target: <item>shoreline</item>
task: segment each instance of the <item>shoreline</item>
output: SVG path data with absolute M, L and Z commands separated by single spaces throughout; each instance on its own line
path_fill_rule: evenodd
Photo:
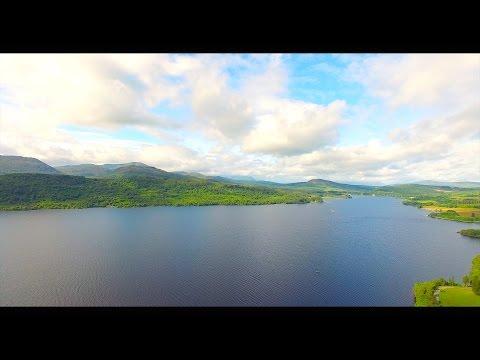
M 434 207 L 423 207 L 411 204 L 405 204 L 402 200 L 402 204 L 406 206 L 412 206 L 422 210 L 427 213 L 427 216 L 433 219 L 443 220 L 450 221 L 458 222 L 466 224 L 480 224 L 480 218 L 476 218 L 476 220 L 469 221 L 467 220 L 450 218 L 446 218 L 439 216 L 435 216 L 435 214 L 438 214 L 445 213 L 449 210 L 453 209 L 455 208 L 443 208 L 447 210 L 440 210 L 442 209 L 438 207 L 432 208 Z M 477 209 L 473 208 L 471 208 L 475 211 Z M 464 209 L 466 208 L 462 208 L 460 209 Z
M 107 206 L 85 207 L 62 207 L 42 208 L 20 209 L 4 209 L 0 208 L 0 213 L 31 212 L 35 211 L 54 210 L 77 210 L 100 209 L 132 209 L 155 208 L 187 208 L 191 207 L 193 208 L 221 206 L 224 207 L 238 207 L 245 206 L 243 207 L 266 206 L 293 205 L 299 205 L 320 204 L 325 201 L 312 201 L 310 202 L 286 203 L 254 204 L 202 204 L 194 205 L 196 204 L 184 205 L 159 205 L 137 206 Z

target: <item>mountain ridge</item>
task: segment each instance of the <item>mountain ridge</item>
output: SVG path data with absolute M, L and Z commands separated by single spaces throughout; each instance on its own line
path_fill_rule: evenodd
M 28 157 L 9 155 L 0 155 L 0 175 L 8 174 L 13 173 L 28 173 L 51 174 L 60 174 L 59 171 L 47 164 L 37 159 L 32 157 Z
M 199 172 L 177 171 L 170 172 L 139 162 L 96 164 L 89 163 L 85 164 L 57 166 L 53 167 L 35 158 L 31 157 L 0 155 L 0 175 L 15 173 L 62 174 L 74 176 L 97 177 L 117 176 L 121 175 L 126 176 L 158 176 L 168 178 L 183 176 L 206 180 L 245 185 L 273 187 L 306 188 L 328 189 L 338 191 L 366 191 L 394 186 L 413 185 L 436 187 L 471 188 L 480 188 L 480 182 L 468 181 L 458 182 L 452 182 L 428 180 L 388 185 L 363 185 L 343 183 L 317 178 L 305 181 L 286 183 L 280 183 L 272 181 L 262 180 L 258 180 L 251 176 L 239 175 L 222 176 L 218 175 L 205 175 Z

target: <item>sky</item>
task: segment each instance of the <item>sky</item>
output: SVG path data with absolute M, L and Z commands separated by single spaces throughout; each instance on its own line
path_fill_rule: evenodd
M 283 182 L 302 181 L 318 178 L 358 184 L 386 184 L 412 182 L 420 180 L 480 181 L 480 54 L 0 54 L 0 154 L 35 157 L 51 165 L 120 163 L 138 161 L 169 171 L 194 171 L 210 175 L 251 176 L 257 179 Z

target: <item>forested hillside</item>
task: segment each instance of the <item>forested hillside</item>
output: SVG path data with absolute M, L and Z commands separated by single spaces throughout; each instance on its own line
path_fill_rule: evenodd
M 264 187 L 229 184 L 181 176 L 168 178 L 146 175 L 118 174 L 104 178 L 91 178 L 63 175 L 27 174 L 9 174 L 0 176 L 0 209 L 11 210 L 50 208 L 124 207 L 134 207 L 168 205 L 180 206 L 185 205 L 243 205 L 289 203 L 305 203 L 313 201 L 321 201 L 321 197 L 304 192 L 275 189 Z

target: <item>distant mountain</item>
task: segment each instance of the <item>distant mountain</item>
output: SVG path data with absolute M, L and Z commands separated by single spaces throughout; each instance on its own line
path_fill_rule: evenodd
M 358 193 L 363 193 L 371 191 L 401 192 L 410 191 L 420 192 L 454 188 L 480 188 L 480 182 L 453 182 L 426 180 L 408 184 L 400 184 L 385 186 L 356 185 L 341 183 L 323 179 L 313 179 L 305 182 L 287 183 L 280 183 L 255 179 L 254 177 L 240 175 L 218 176 L 207 175 L 196 172 L 179 171 L 175 172 L 169 172 L 138 162 L 99 165 L 89 164 L 71 165 L 52 167 L 34 158 L 18 156 L 6 156 L 0 155 L 0 175 L 14 173 L 62 174 L 76 176 L 82 176 L 90 178 L 98 178 L 116 176 L 132 177 L 137 176 L 163 178 L 161 179 L 187 177 L 232 184 L 278 188 L 287 188 L 310 191 L 326 194 L 338 194 L 347 192 Z M 430 190 L 425 189 L 430 186 Z
M 309 184 L 317 184 L 315 185 L 321 184 L 326 186 L 337 187 L 335 188 L 354 189 L 365 189 L 365 190 L 374 188 L 372 187 L 374 186 L 364 185 L 356 185 L 340 183 L 322 179 L 313 179 L 308 181 Z
M 250 176 L 221 176 L 217 175 L 213 176 L 206 175 L 196 172 L 177 171 L 175 173 L 187 176 L 191 176 L 196 178 L 228 183 L 243 185 L 259 186 L 274 187 L 282 187 L 287 184 L 283 184 L 269 181 L 261 180 L 257 180 Z
M 150 166 L 140 162 L 131 162 L 129 163 L 110 164 L 104 164 L 100 166 L 102 166 L 106 169 L 111 170 L 115 170 L 122 167 L 130 166 L 147 167 L 152 167 Z
M 423 181 L 415 182 L 414 184 L 424 185 L 435 186 L 445 186 L 463 188 L 480 188 L 480 182 L 453 182 L 439 181 L 429 180 L 425 180 Z
M 18 156 L 8 156 L 0 155 L 0 175 L 6 174 L 19 173 L 27 173 L 52 174 L 61 174 L 56 169 L 35 158 Z
M 254 185 L 259 186 L 278 187 L 282 187 L 289 184 L 284 184 L 270 181 L 262 180 L 231 180 L 236 183 Z
M 17 156 L 0 156 L 0 209 L 74 208 L 108 206 L 123 207 L 169 205 L 186 205 L 304 203 L 314 201 L 322 201 L 322 197 L 350 197 L 348 194 L 392 196 L 403 198 L 405 204 L 420 206 L 433 203 L 445 206 L 459 205 L 477 206 L 480 182 L 457 182 L 423 181 L 419 184 L 401 184 L 382 186 L 356 185 L 340 183 L 323 179 L 313 179 L 309 181 L 286 184 L 259 180 L 246 176 L 210 176 L 195 172 L 169 172 L 138 162 L 99 165 L 91 164 L 60 166 L 55 169 L 37 159 Z
M 361 185 L 355 185 L 339 183 L 327 180 L 319 179 L 314 179 L 306 182 L 286 183 L 280 183 L 263 180 L 258 180 L 250 176 L 231 175 L 233 176 L 208 176 L 200 173 L 183 171 L 181 172 L 175 172 L 179 174 L 192 176 L 198 178 L 243 185 L 260 186 L 278 188 L 292 188 L 300 190 L 304 190 L 322 192 L 339 192 L 344 193 L 349 191 L 356 192 L 354 191 L 361 192 L 372 190 L 376 187 L 375 186 Z
M 307 190 L 313 190 L 327 192 L 343 192 L 348 191 L 357 192 L 361 192 L 373 190 L 376 187 L 365 185 L 355 185 L 339 183 L 327 180 L 321 179 L 313 179 L 306 182 L 302 182 L 286 184 L 286 186 L 297 188 L 303 188 Z
M 135 174 L 142 175 L 162 174 L 167 172 L 139 162 L 130 162 L 132 163 L 114 164 L 108 164 L 98 165 L 92 164 L 70 165 L 56 167 L 56 169 L 62 173 L 67 175 L 91 177 L 103 177 L 113 175 L 125 175 L 130 176 Z
M 211 179 L 220 178 L 217 176 L 211 176 L 199 173 L 199 172 L 178 171 L 177 171 L 175 171 L 172 173 L 184 176 L 188 176 L 193 177 L 200 179 Z
M 180 175 L 193 177 L 199 179 L 203 179 L 207 180 L 223 182 L 230 183 L 240 183 L 230 178 L 225 177 L 216 175 L 207 175 L 197 172 L 177 171 L 176 172 L 172 172 L 179 175 Z
M 172 172 L 168 172 L 154 167 L 139 163 L 131 163 L 124 166 L 117 167 L 108 174 L 108 176 L 113 176 L 136 177 L 145 177 L 165 179 L 174 178 L 184 178 L 187 176 L 178 174 Z
M 111 172 L 104 165 L 86 164 L 79 165 L 73 165 L 59 166 L 55 168 L 63 174 L 75 176 L 96 177 L 107 176 Z
M 206 178 L 207 176 L 203 174 L 196 172 L 178 171 L 174 171 L 174 173 L 181 175 L 187 176 L 191 176 L 199 178 Z
M 232 176 L 224 176 L 227 178 L 238 181 L 242 181 L 255 182 L 257 181 L 254 177 L 250 176 L 234 175 Z

